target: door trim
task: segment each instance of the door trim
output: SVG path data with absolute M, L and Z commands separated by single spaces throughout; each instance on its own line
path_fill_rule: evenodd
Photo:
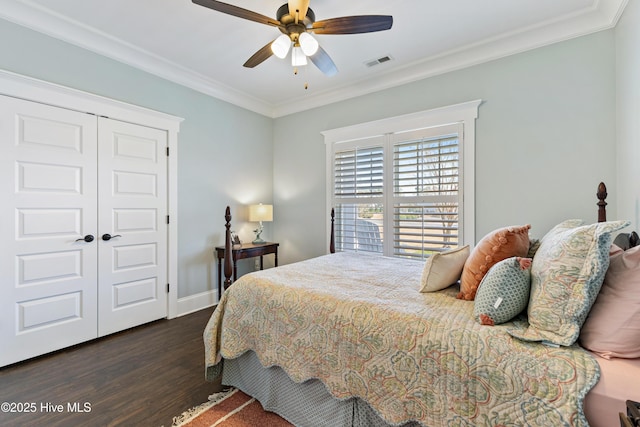
M 108 117 L 116 120 L 138 124 L 163 130 L 167 132 L 167 140 L 169 152 L 168 165 L 168 204 L 167 208 L 170 220 L 168 230 L 167 277 L 170 284 L 167 311 L 168 318 L 178 317 L 178 236 L 177 171 L 178 135 L 183 118 L 104 97 L 79 90 L 17 74 L 4 70 L 0 70 L 0 94 L 31 101 L 72 110 Z

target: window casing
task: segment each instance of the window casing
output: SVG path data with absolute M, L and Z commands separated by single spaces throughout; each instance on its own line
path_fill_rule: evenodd
M 473 101 L 465 104 L 324 132 L 327 149 L 327 192 L 328 210 L 335 208 L 335 242 L 337 251 L 358 251 L 378 253 L 382 255 L 424 259 L 431 255 L 472 241 L 474 204 L 473 187 L 474 123 L 480 101 Z

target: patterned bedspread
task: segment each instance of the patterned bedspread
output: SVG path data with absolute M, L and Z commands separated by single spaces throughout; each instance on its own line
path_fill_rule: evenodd
M 364 399 L 390 424 L 416 420 L 427 426 L 587 426 L 582 409 L 583 398 L 599 379 L 599 367 L 593 357 L 577 346 L 556 348 L 516 340 L 505 331 L 516 326 L 524 327 L 521 320 L 494 327 L 480 325 L 473 320 L 473 301 L 456 300 L 457 286 L 435 293 L 418 293 L 423 264 L 415 261 L 347 253 L 338 253 L 243 276 L 225 292 L 204 333 L 207 377 L 215 376 L 221 358 L 234 358 L 252 349 L 265 367 L 281 366 L 296 383 L 318 377 L 336 398 L 345 399 L 354 396 Z

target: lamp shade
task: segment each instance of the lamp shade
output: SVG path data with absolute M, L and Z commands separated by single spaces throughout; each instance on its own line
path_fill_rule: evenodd
M 254 222 L 268 221 L 273 221 L 273 206 L 271 205 L 257 204 L 259 205 L 249 205 L 249 221 Z
M 291 46 L 291 40 L 289 36 L 282 34 L 271 44 L 271 49 L 275 56 L 281 59 L 286 57 Z
M 319 45 L 316 39 L 307 32 L 303 32 L 299 37 L 299 43 L 301 48 L 303 52 L 306 56 L 312 56 L 318 51 Z
M 307 65 L 307 58 L 303 52 L 300 46 L 294 46 L 292 50 L 292 66 L 302 66 Z

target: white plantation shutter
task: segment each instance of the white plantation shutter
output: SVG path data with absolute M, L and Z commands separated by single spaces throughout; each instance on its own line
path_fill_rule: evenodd
M 327 146 L 327 200 L 330 208 L 335 208 L 335 243 L 337 251 L 369 251 L 385 255 L 420 259 L 474 241 L 474 221 L 473 216 L 475 200 L 474 188 L 475 124 L 481 99 L 464 103 L 322 132 Z
M 459 178 L 459 150 L 457 133 L 433 138 L 426 137 L 395 143 L 393 149 L 394 181 L 393 185 L 394 197 L 421 197 L 433 195 L 457 194 Z
M 364 198 L 381 197 L 383 193 L 383 147 L 356 148 L 335 153 L 334 179 L 335 185 L 335 196 L 339 198 Z
M 458 246 L 459 240 L 460 194 L 460 143 L 461 125 L 450 125 L 441 127 L 399 134 L 392 136 L 393 152 L 393 181 L 392 185 L 393 227 L 393 255 L 406 257 L 423 259 L 436 252 L 440 252 Z
M 384 149 L 381 138 L 365 141 L 360 141 L 356 144 L 347 144 L 335 152 L 333 170 L 334 193 L 336 215 L 335 230 L 336 245 L 341 250 L 376 252 L 382 253 L 382 244 L 384 181 Z M 369 146 L 360 146 L 365 143 L 374 144 Z

